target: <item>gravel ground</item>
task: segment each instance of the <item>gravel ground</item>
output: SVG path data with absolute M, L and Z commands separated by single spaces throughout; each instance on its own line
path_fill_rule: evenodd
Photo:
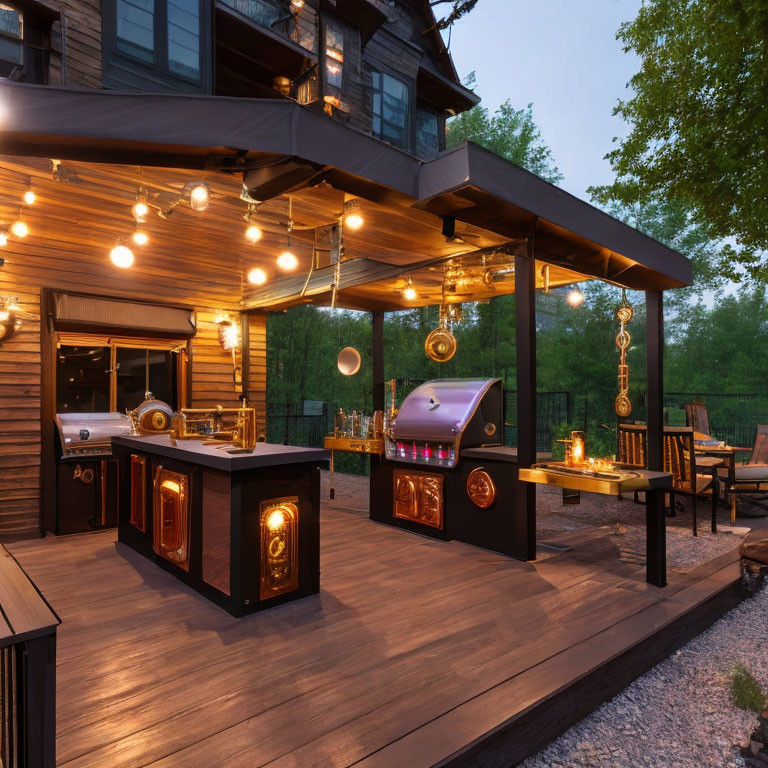
M 736 709 L 731 702 L 729 676 L 735 664 L 742 663 L 757 678 L 764 690 L 768 690 L 768 589 L 764 589 L 754 597 L 747 600 L 669 658 L 638 679 L 620 694 L 602 706 L 547 747 L 521 764 L 521 768 L 568 768 L 579 766 L 606 768 L 649 766 L 656 768 L 731 768 L 745 766 L 738 747 L 748 745 L 750 736 L 758 721 L 754 714 Z

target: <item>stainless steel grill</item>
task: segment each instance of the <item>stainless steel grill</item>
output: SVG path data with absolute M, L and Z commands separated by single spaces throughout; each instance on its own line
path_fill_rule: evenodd
M 86 456 L 91 457 L 110 456 L 112 452 L 111 445 L 112 436 L 129 434 L 131 426 L 130 417 L 125 414 L 111 412 L 107 413 L 58 413 L 55 420 L 58 431 L 63 458 L 74 456 Z
M 442 379 L 425 382 L 407 396 L 391 424 L 385 447 L 387 458 L 396 461 L 451 468 L 456 466 L 462 448 L 501 444 L 503 440 L 502 388 L 500 379 Z

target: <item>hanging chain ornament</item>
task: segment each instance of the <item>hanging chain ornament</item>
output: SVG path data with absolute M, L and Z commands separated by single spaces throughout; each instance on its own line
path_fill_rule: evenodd
M 620 359 L 618 367 L 618 381 L 619 393 L 615 400 L 615 414 L 621 418 L 626 418 L 632 413 L 632 405 L 628 396 L 629 386 L 629 367 L 626 362 L 626 353 L 631 341 L 631 337 L 625 326 L 633 319 L 634 311 L 626 296 L 626 290 L 622 288 L 622 300 L 615 313 L 616 320 L 620 323 L 619 332 L 615 338 L 615 342 L 619 351 Z

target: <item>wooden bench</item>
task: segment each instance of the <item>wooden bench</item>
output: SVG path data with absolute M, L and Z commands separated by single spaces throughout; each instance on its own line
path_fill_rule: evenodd
M 56 668 L 56 630 L 61 621 L 12 555 L 0 544 L 0 765 L 24 768 L 46 768 L 55 766 L 55 690 Z

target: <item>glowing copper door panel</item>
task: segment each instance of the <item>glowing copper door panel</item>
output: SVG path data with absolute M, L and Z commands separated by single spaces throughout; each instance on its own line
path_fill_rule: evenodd
M 441 475 L 417 472 L 406 470 L 396 469 L 393 474 L 394 482 L 394 490 L 393 513 L 395 517 L 409 520 L 442 530 L 444 526 L 443 482 L 445 478 Z
M 189 570 L 189 483 L 187 475 L 168 470 L 159 465 L 155 467 L 154 488 L 153 548 L 156 553 L 185 570 Z
M 260 599 L 265 600 L 295 590 L 299 587 L 298 537 L 299 510 L 297 496 L 263 501 L 260 506 Z
M 143 532 L 146 532 L 146 457 L 134 454 L 130 456 L 130 524 Z

